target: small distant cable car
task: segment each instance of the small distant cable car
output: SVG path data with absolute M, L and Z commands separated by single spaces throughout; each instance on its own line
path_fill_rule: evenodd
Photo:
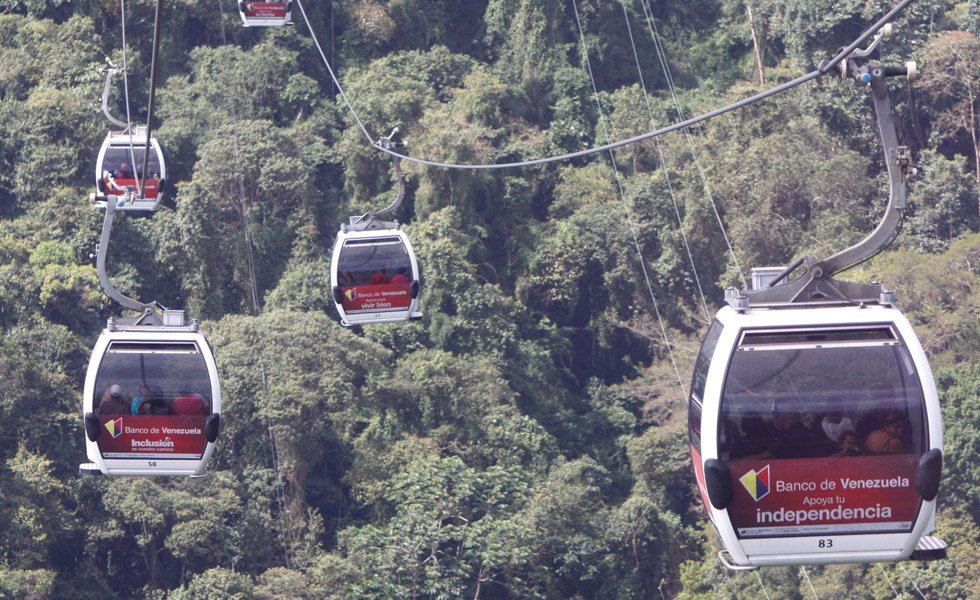
M 97 209 L 103 209 L 111 199 L 121 211 L 155 211 L 164 196 L 166 179 L 166 167 L 162 149 L 147 127 L 136 127 L 113 116 L 108 106 L 112 77 L 124 71 L 107 60 L 109 65 L 105 70 L 107 77 L 102 99 L 103 112 L 108 120 L 121 129 L 114 132 L 110 131 L 103 142 L 96 162 L 95 177 L 97 192 L 90 196 Z M 149 156 L 147 156 L 147 140 L 149 136 Z
M 350 217 L 349 224 L 342 225 L 333 248 L 331 264 L 331 287 L 334 301 L 344 326 L 372 323 L 394 322 L 421 319 L 423 314 L 419 309 L 420 274 L 414 251 L 408 237 L 396 221 L 382 221 L 377 217 L 390 213 L 400 205 L 405 195 L 405 179 L 400 169 L 400 158 L 392 156 L 399 190 L 393 203 L 377 213 L 368 213 L 359 217 Z M 388 136 L 376 143 L 387 148 L 402 147 L 405 143 L 392 141 L 399 131 L 396 127 Z
M 333 250 L 331 266 L 331 289 L 343 325 L 402 321 L 422 318 L 418 307 L 419 271 L 414 252 L 407 235 L 395 226 L 363 231 L 350 231 L 343 229 L 339 232 Z
M 127 132 L 110 132 L 105 139 L 100 150 L 96 166 L 96 183 L 98 190 L 96 206 L 103 209 L 106 201 L 111 198 L 118 202 L 117 210 L 155 211 L 164 195 L 166 178 L 166 167 L 162 151 L 155 137 L 150 137 L 150 154 L 146 161 L 146 174 L 143 173 L 146 141 L 146 127 L 135 127 L 131 135 Z M 141 189 L 142 195 L 135 193 Z M 125 195 L 125 200 L 119 202 Z
M 83 414 L 85 426 L 87 455 L 92 464 L 82 466 L 82 470 L 97 471 L 107 475 L 202 476 L 213 451 L 220 424 L 221 395 L 215 362 L 210 346 L 194 321 L 183 326 L 183 311 L 164 311 L 163 323 L 117 325 L 111 318 L 96 344 L 89 365 L 83 392 Z
M 271 1 L 259 1 L 239 0 L 238 5 L 241 17 L 245 26 L 281 26 L 291 24 L 291 0 Z
M 858 60 L 868 55 L 887 32 L 883 28 L 868 49 L 855 52 L 840 64 L 842 77 L 870 84 L 891 187 L 888 207 L 880 225 L 860 243 L 819 262 L 805 257 L 784 269 L 753 269 L 753 290 L 726 290 L 726 302 L 709 328 L 696 361 L 689 399 L 689 439 L 695 473 L 704 506 L 725 547 L 719 558 L 731 569 L 753 569 L 760 566 L 938 559 L 946 556 L 946 542 L 927 535 L 933 531 L 942 463 L 942 428 L 938 396 L 927 358 L 907 319 L 895 306 L 895 296 L 878 285 L 838 281 L 831 277 L 865 260 L 889 244 L 903 219 L 908 148 L 898 146 L 885 81 L 886 76 L 915 76 L 915 67 L 861 66 Z M 804 274 L 793 280 L 783 281 L 806 261 Z

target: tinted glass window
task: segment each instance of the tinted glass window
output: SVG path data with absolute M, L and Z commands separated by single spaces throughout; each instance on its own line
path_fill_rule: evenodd
M 342 248 L 338 263 L 338 283 L 342 286 L 367 285 L 392 282 L 392 278 L 405 278 L 407 283 L 414 279 L 408 250 L 399 237 L 365 240 L 346 240 Z
M 210 379 L 204 358 L 195 343 L 155 343 L 115 342 L 110 344 L 98 370 L 95 386 L 93 403 L 96 414 L 108 413 L 109 391 L 114 385 L 118 385 L 120 394 L 112 404 L 122 403 L 131 408 L 128 412 L 113 406 L 112 413 L 131 414 L 134 397 L 149 401 L 136 407 L 140 414 L 172 414 L 173 402 L 183 397 L 198 396 L 203 400 L 205 415 L 213 411 Z M 107 403 L 106 407 L 101 406 L 104 399 Z
M 827 329 L 818 332 L 772 331 L 745 333 L 731 358 L 723 390 L 719 428 L 719 457 L 731 467 L 735 497 L 728 510 L 739 537 L 910 531 L 921 501 L 914 487 L 916 464 L 927 445 L 922 388 L 908 351 L 891 327 Z
M 132 155 L 129 146 L 115 146 L 107 148 L 103 161 L 102 169 L 109 172 L 115 177 L 133 178 L 133 172 L 142 176 L 142 171 L 145 152 L 145 147 L 140 145 L 132 148 Z M 160 177 L 160 164 L 156 152 L 151 149 L 149 160 L 147 166 L 150 177 Z
M 862 329 L 823 332 L 812 338 L 798 332 L 745 334 L 732 358 L 725 384 L 722 403 L 722 459 L 760 455 L 769 458 L 809 458 L 829 456 L 841 451 L 880 454 L 910 453 L 921 454 L 925 445 L 923 393 L 908 352 L 888 327 L 876 330 Z M 856 437 L 841 439 L 848 430 Z

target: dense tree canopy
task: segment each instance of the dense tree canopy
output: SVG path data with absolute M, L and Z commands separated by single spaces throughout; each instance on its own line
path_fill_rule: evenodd
M 898 568 L 863 565 L 768 569 L 757 577 L 727 572 L 717 563 L 718 542 L 704 516 L 688 462 L 686 390 L 699 340 L 726 286 L 740 286 L 750 267 L 785 264 L 802 255 L 825 256 L 862 239 L 878 223 L 888 191 L 867 90 L 820 80 L 681 132 L 585 158 L 520 169 L 460 170 L 403 162 L 409 193 L 394 216 L 411 237 L 421 266 L 421 322 L 342 328 L 332 306 L 329 268 L 335 231 L 349 216 L 383 208 L 394 198 L 393 165 L 369 143 L 398 127 L 410 155 L 440 162 L 501 163 L 572 152 L 642 133 L 743 98 L 807 72 L 888 10 L 888 3 L 851 0 L 697 0 L 690 2 L 339 0 L 293 7 L 294 28 L 242 28 L 232 2 L 164 1 L 154 126 L 167 157 L 170 198 L 153 216 L 117 215 L 108 257 L 110 279 L 126 295 L 184 310 L 199 320 L 214 350 L 224 394 L 221 435 L 206 479 L 78 478 L 77 464 L 84 461 L 81 391 L 90 350 L 106 318 L 126 313 L 102 292 L 92 259 L 103 215 L 89 206 L 96 153 L 109 125 L 101 113 L 104 58 L 129 66 L 125 94 L 119 77 L 110 93 L 110 112 L 146 124 L 154 3 L 79 0 L 0 0 L 0 377 L 0 598 L 136 598 L 149 600 L 402 598 L 445 599 L 809 598 L 810 594 L 856 600 L 917 597 L 970 598 L 980 594 L 980 487 L 975 457 L 980 449 L 980 123 L 980 10 L 974 0 L 913 5 L 879 53 L 887 63 L 920 60 L 922 81 L 891 93 L 901 142 L 911 148 L 914 166 L 902 233 L 889 249 L 847 275 L 857 281 L 881 281 L 896 292 L 935 366 L 946 421 L 945 468 L 936 529 L 950 544 L 949 560 Z M 311 29 L 345 90 L 342 98 L 322 63 Z

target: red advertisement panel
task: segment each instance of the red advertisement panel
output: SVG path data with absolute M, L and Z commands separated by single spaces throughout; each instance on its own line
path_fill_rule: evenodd
M 262 2 L 254 1 L 245 3 L 245 13 L 247 17 L 266 18 L 284 18 L 286 14 L 286 2 Z
M 739 537 L 768 537 L 773 536 L 842 533 L 909 532 L 918 510 L 920 497 L 914 486 L 918 457 L 913 455 L 882 456 L 779 460 L 734 460 L 727 463 L 731 471 L 734 497 L 728 508 L 732 523 Z
M 200 459 L 203 455 L 207 441 L 204 434 L 205 416 L 131 415 L 103 415 L 98 417 L 102 428 L 97 443 L 104 459 L 135 458 L 182 459 Z
M 386 283 L 388 284 L 362 285 L 343 288 L 343 306 L 346 313 L 387 311 L 392 310 L 407 310 L 411 304 L 410 283 Z
M 132 186 L 136 191 L 136 179 L 129 179 L 117 178 L 114 180 L 117 187 L 114 187 L 107 182 L 106 189 L 108 195 L 122 195 L 127 186 Z M 158 179 L 150 179 L 140 183 L 143 183 L 144 198 L 156 198 L 158 191 Z

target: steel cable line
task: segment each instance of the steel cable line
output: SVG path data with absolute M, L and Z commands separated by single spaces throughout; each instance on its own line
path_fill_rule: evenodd
M 820 600 L 816 592 L 808 574 L 804 566 L 800 565 L 800 569 L 804 576 L 815 599 L 816 600 Z
M 765 585 L 759 573 L 758 569 L 753 571 L 758 581 L 767 600 L 771 600 Z
M 125 5 L 125 0 L 120 0 L 121 7 L 122 51 L 123 67 L 122 71 L 123 77 L 127 132 L 129 137 L 129 144 L 128 148 L 130 156 L 130 162 L 133 166 L 134 179 L 136 186 L 135 191 L 138 197 L 143 197 L 141 192 L 142 186 L 141 178 L 137 176 L 135 164 L 135 157 L 129 101 L 128 90 L 128 84 L 126 34 Z
M 609 153 L 616 179 L 617 185 L 629 228 L 648 292 L 650 296 L 669 356 L 684 398 L 688 396 L 677 366 L 672 346 L 667 336 L 665 327 L 652 286 L 647 268 L 644 260 L 630 209 L 627 200 L 613 151 L 610 148 Z M 581 41 L 583 58 L 590 78 L 604 136 L 608 139 L 609 135 L 606 125 L 606 119 L 599 96 L 588 53 L 585 35 L 582 26 L 576 0 L 571 0 L 574 10 Z
M 225 72 L 227 97 L 233 125 L 233 148 L 235 159 L 235 168 L 240 198 L 244 237 L 247 253 L 247 261 L 249 272 L 253 315 L 257 317 L 262 313 L 258 298 L 257 282 L 250 222 L 248 215 L 248 204 L 241 164 L 239 137 L 239 123 L 230 72 L 226 58 L 223 62 L 223 68 Z M 281 523 L 281 530 L 286 566 L 291 569 L 294 540 L 292 536 L 293 526 L 288 510 L 284 484 L 282 480 L 280 448 L 275 430 L 275 423 L 272 417 L 266 413 L 265 419 L 271 447 L 271 456 L 276 478 L 275 492 Z M 267 373 L 261 352 L 256 352 L 265 398 L 271 397 Z M 225 25 L 225 14 L 222 9 L 220 0 L 218 0 L 223 47 L 228 47 Z M 260 335 L 257 344 L 260 348 L 263 343 Z
M 666 127 L 623 140 L 581 151 L 537 159 L 510 163 L 490 164 L 471 164 L 445 163 L 415 158 L 402 154 L 384 146 L 374 139 L 368 131 L 345 93 L 328 60 L 308 18 L 301 0 L 295 0 L 300 9 L 314 43 L 332 79 L 351 114 L 370 145 L 377 150 L 411 162 L 437 167 L 456 169 L 485 170 L 524 167 L 566 160 L 601 152 L 655 137 L 690 126 L 764 99 L 807 82 L 829 72 L 882 27 L 908 6 L 914 0 L 903 0 L 849 45 L 841 50 L 831 59 L 822 61 L 817 69 L 790 81 L 723 107 Z
M 667 165 L 659 138 L 654 138 L 670 196 L 678 223 L 679 231 L 682 237 L 683 243 L 690 262 L 692 271 L 700 297 L 702 308 L 708 321 L 712 318 L 707 306 L 697 269 L 684 228 L 678 205 L 673 189 Z M 640 82 L 651 127 L 656 127 L 655 121 L 642 70 L 626 7 L 625 0 L 620 0 L 638 73 L 638 78 Z
M 925 596 L 919 587 L 911 576 L 902 564 L 898 562 L 898 565 L 902 571 L 906 576 L 912 584 L 914 588 L 919 595 L 923 600 L 927 600 Z
M 695 145 L 688 127 L 684 127 L 683 131 L 687 141 L 705 192 L 711 206 L 728 249 L 742 282 L 743 289 L 748 287 L 745 277 L 729 238 L 706 177 Z M 654 42 L 655 49 L 665 77 L 677 114 L 680 119 L 684 119 L 684 114 L 676 95 L 672 75 L 667 60 L 661 37 L 657 28 L 649 0 L 641 0 L 648 29 Z

